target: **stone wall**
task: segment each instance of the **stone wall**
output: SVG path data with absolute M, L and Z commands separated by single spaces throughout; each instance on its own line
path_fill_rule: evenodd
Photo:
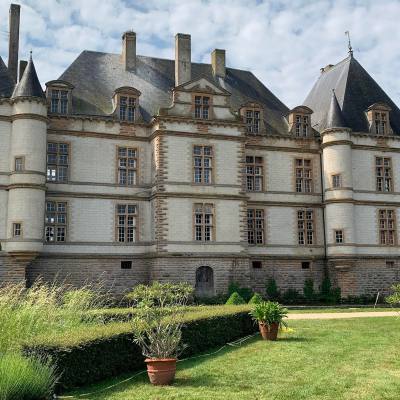
M 21 261 L 17 261 L 14 259 L 6 255 L 2 255 L 0 252 L 0 285 L 7 283 L 18 283 L 25 282 L 25 278 L 26 262 Z

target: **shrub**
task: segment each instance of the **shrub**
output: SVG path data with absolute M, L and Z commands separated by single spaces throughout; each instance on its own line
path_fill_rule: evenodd
M 340 303 L 341 299 L 341 292 L 340 288 L 332 288 L 331 282 L 329 276 L 326 276 L 322 282 L 320 294 L 320 300 L 327 303 L 331 304 L 335 304 Z
M 226 294 L 220 294 L 215 296 L 209 297 L 195 297 L 194 300 L 194 304 L 199 305 L 221 305 L 225 304 L 229 296 Z
M 278 323 L 280 326 L 282 325 L 286 327 L 287 325 L 284 320 L 287 316 L 288 310 L 280 305 L 280 304 L 276 302 L 272 302 L 268 301 L 269 302 L 263 302 L 256 304 L 254 308 L 249 313 L 255 321 L 263 323 L 269 326 L 274 323 Z
M 304 283 L 303 293 L 304 295 L 305 300 L 310 303 L 314 301 L 315 300 L 315 296 L 314 285 L 313 279 L 306 279 Z
M 280 295 L 276 282 L 274 278 L 269 278 L 266 284 L 266 294 L 268 299 L 272 301 L 275 301 L 279 299 Z
M 237 305 L 244 304 L 246 303 L 244 299 L 240 296 L 238 292 L 233 292 L 230 296 L 226 302 L 227 305 Z
M 246 304 L 249 301 L 253 294 L 252 290 L 250 288 L 240 287 L 239 283 L 233 282 L 229 285 L 228 290 L 228 295 L 230 296 L 235 292 L 237 292 L 243 299 Z
M 6 353 L 0 357 L 0 400 L 35 400 L 50 399 L 52 395 L 57 378 L 54 367 L 49 361 L 42 358 L 26 358 L 17 353 Z
M 285 303 L 292 304 L 299 302 L 299 301 L 301 298 L 301 297 L 299 293 L 296 289 L 292 288 L 290 288 L 286 290 L 283 295 L 282 298 Z
M 392 286 L 393 293 L 387 297 L 385 299 L 386 302 L 392 306 L 396 306 L 400 305 L 400 283 Z
M 258 293 L 255 293 L 249 301 L 248 304 L 258 304 L 262 302 L 263 300 L 262 296 Z

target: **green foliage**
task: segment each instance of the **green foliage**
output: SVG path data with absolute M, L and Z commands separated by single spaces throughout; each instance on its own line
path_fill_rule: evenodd
M 250 288 L 240 287 L 239 283 L 233 282 L 229 285 L 228 290 L 228 294 L 230 297 L 233 293 L 237 292 L 243 299 L 246 304 L 249 301 L 253 294 L 252 290 Z
M 320 299 L 321 301 L 329 304 L 333 304 L 340 303 L 341 299 L 341 292 L 340 288 L 332 288 L 331 282 L 329 276 L 326 276 L 323 280 L 322 282 L 320 294 Z
M 309 279 L 311 278 L 307 279 L 306 279 L 304 283 L 303 292 L 305 300 L 309 303 L 313 302 L 315 299 L 314 283 L 313 279 Z
M 51 362 L 42 358 L 35 357 L 31 358 L 24 357 L 17 353 L 6 353 L 0 356 L 0 400 L 35 400 L 50 399 L 52 395 L 57 378 L 55 369 Z
M 282 297 L 283 302 L 287 304 L 294 304 L 300 302 L 302 299 L 299 293 L 296 289 L 292 288 L 288 288 L 284 293 Z
M 244 304 L 246 303 L 244 299 L 242 298 L 238 292 L 233 292 L 230 296 L 226 302 L 227 305 L 239 305 Z
M 215 296 L 209 297 L 195 297 L 194 299 L 194 303 L 198 305 L 220 305 L 225 304 L 229 296 L 228 294 L 220 294 Z
M 392 286 L 393 293 L 387 297 L 385 299 L 386 302 L 392 306 L 399 306 L 400 304 L 400 283 Z
M 273 323 L 277 323 L 280 325 L 288 326 L 284 320 L 287 316 L 288 310 L 280 305 L 279 303 L 275 302 L 267 301 L 269 302 L 262 302 L 255 305 L 253 309 L 249 313 L 255 321 L 263 323 L 267 325 L 271 325 Z
M 262 302 L 263 300 L 262 296 L 258 293 L 255 293 L 249 301 L 248 304 L 258 304 Z
M 266 284 L 266 293 L 268 300 L 273 301 L 277 301 L 280 297 L 280 293 L 277 286 L 276 282 L 274 278 L 269 278 Z

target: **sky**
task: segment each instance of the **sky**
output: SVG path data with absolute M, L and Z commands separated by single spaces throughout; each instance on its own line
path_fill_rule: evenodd
M 192 34 L 192 61 L 209 63 L 211 51 L 216 48 L 226 49 L 227 67 L 251 70 L 274 94 L 290 108 L 300 105 L 320 74 L 320 68 L 330 64 L 334 64 L 346 57 L 348 53 L 346 31 L 350 32 L 355 57 L 396 103 L 400 106 L 400 81 L 398 73 L 400 69 L 400 29 L 399 24 L 400 0 L 170 0 L 14 0 L 15 4 L 21 4 L 20 59 L 27 59 L 31 49 L 38 74 L 42 83 L 58 78 L 70 63 L 84 50 L 121 53 L 121 36 L 124 31 L 133 30 L 137 33 L 137 54 L 174 59 L 174 36 L 177 32 Z M 8 45 L 8 18 L 9 0 L 0 0 L 0 55 L 7 61 Z

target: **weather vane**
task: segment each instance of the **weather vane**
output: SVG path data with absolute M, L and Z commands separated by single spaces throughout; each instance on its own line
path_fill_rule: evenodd
M 347 35 L 348 39 L 348 45 L 349 53 L 352 58 L 353 55 L 353 50 L 351 44 L 350 33 L 349 31 L 345 31 L 345 35 Z

